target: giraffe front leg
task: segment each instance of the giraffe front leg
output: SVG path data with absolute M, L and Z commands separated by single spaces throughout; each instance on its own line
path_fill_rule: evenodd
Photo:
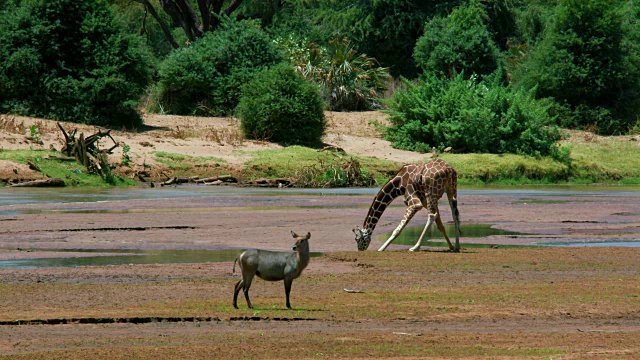
M 426 233 L 430 227 L 433 222 L 435 218 L 437 223 L 439 218 L 436 214 L 429 214 L 427 222 L 424 229 L 417 242 L 413 247 L 409 249 L 409 251 L 414 252 L 419 250 L 421 246 L 424 237 Z
M 455 249 L 453 245 L 448 237 L 446 233 L 446 230 L 443 224 L 439 215 L 439 213 L 436 218 L 436 223 L 439 230 L 443 235 L 448 244 L 449 248 L 452 251 L 456 251 L 453 249 Z
M 408 207 L 404 217 L 396 229 L 392 233 L 388 240 L 377 250 L 379 251 L 384 251 L 395 239 L 417 211 L 422 208 L 418 206 L 411 206 Z

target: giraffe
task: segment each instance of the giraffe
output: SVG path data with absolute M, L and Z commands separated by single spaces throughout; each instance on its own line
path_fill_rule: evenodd
M 431 225 L 435 221 L 439 230 L 444 236 L 451 250 L 458 253 L 460 249 L 459 240 L 460 230 L 459 213 L 457 207 L 457 174 L 454 168 L 443 160 L 438 158 L 427 163 L 418 165 L 411 164 L 403 166 L 398 173 L 385 184 L 376 195 L 370 207 L 362 229 L 357 228 L 352 230 L 355 234 L 359 252 L 367 249 L 371 241 L 371 235 L 387 206 L 397 197 L 404 195 L 404 202 L 408 207 L 402 220 L 387 241 L 377 251 L 383 251 L 395 239 L 417 211 L 426 206 L 429 213 L 427 223 L 417 242 L 409 251 L 415 251 L 419 250 L 424 236 Z M 438 201 L 446 190 L 455 225 L 456 237 L 455 247 L 453 246 L 446 233 L 439 214 Z

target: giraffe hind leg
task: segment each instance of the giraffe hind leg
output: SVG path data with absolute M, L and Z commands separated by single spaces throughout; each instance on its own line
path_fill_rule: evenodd
M 447 235 L 446 232 L 445 228 L 443 224 L 439 215 L 439 213 L 436 217 L 436 222 L 438 229 L 443 235 L 448 244 L 449 249 L 452 251 L 454 251 L 454 247 Z

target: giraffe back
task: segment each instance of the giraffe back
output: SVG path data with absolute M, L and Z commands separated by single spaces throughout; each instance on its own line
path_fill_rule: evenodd
M 457 174 L 454 168 L 443 160 L 438 158 L 420 166 L 420 178 L 419 183 L 421 186 L 422 198 L 431 201 L 438 201 L 446 191 L 449 197 L 457 197 Z

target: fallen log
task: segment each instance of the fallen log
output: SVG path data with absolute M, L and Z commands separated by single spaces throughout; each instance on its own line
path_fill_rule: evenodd
M 239 183 L 238 179 L 232 176 L 228 175 L 221 175 L 219 176 L 210 177 L 199 179 L 195 179 L 194 183 L 203 183 L 207 184 L 213 182 L 218 182 L 216 181 L 231 183 Z
M 65 182 L 61 179 L 57 178 L 53 178 L 49 179 L 46 179 L 30 181 L 19 183 L 13 184 L 8 187 L 62 187 L 66 186 Z

